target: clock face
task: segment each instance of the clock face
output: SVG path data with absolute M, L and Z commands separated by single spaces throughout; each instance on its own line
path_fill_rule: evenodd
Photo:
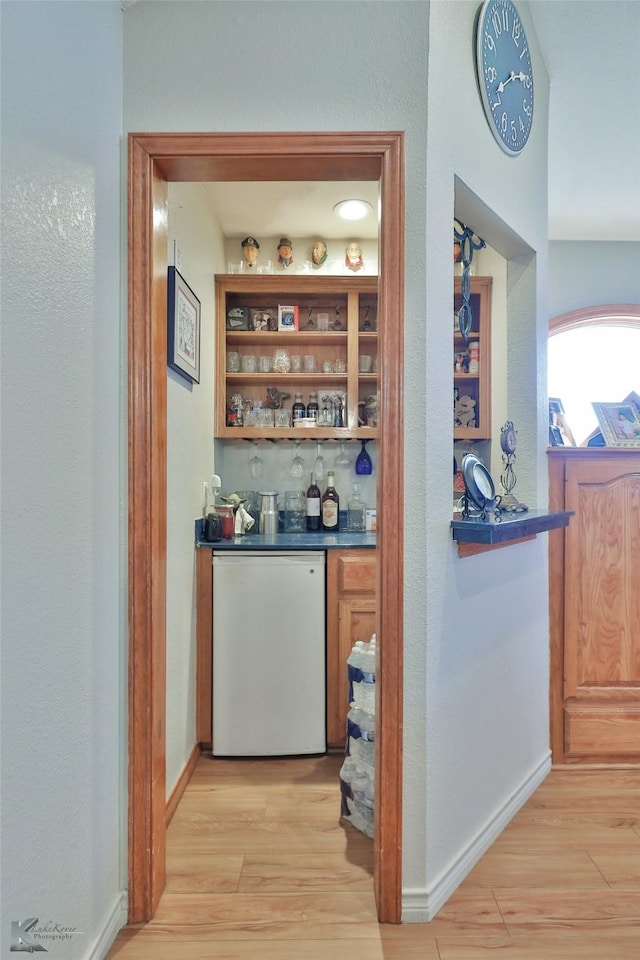
M 517 10 L 512 0 L 485 0 L 479 15 L 477 39 L 477 69 L 479 85 L 485 112 L 494 137 L 505 152 L 513 156 L 518 155 L 527 142 L 533 122 L 534 94 L 532 63 L 525 30 Z
M 503 451 L 507 454 L 513 454 L 516 446 L 516 439 L 515 430 L 512 423 L 508 421 L 501 430 L 501 446 Z

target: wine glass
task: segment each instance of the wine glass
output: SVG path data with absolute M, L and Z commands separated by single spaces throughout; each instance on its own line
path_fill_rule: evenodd
M 344 441 L 340 441 L 340 452 L 336 457 L 334 463 L 335 466 L 346 467 L 350 466 L 351 460 L 345 451 L 344 446 Z
M 372 475 L 372 461 L 366 449 L 367 440 L 363 439 L 361 442 L 361 450 L 356 459 L 355 466 L 355 472 L 359 475 Z
M 250 474 L 252 478 L 257 479 L 261 476 L 262 472 L 263 460 L 259 457 L 257 441 L 252 441 L 254 452 L 253 456 L 249 460 L 248 465 Z
M 324 459 L 321 452 L 321 442 L 317 440 L 317 454 L 315 462 L 315 470 L 316 480 L 321 480 L 324 478 L 325 468 L 325 464 Z
M 301 478 L 303 476 L 305 464 L 303 459 L 300 454 L 300 441 L 294 441 L 296 450 L 295 455 L 291 462 L 290 473 L 291 477 L 295 479 Z

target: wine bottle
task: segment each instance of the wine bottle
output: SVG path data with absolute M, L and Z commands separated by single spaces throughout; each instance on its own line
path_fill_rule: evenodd
M 327 480 L 327 488 L 322 498 L 322 525 L 323 529 L 335 532 L 339 529 L 339 496 L 335 488 L 334 481 L 334 471 L 328 471 Z
M 306 493 L 306 530 L 312 532 L 318 532 L 321 528 L 321 492 L 316 483 L 316 476 L 312 471 L 311 476 L 311 481 Z

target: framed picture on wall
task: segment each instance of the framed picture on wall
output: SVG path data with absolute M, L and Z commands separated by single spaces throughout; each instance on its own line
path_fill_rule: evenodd
M 606 446 L 617 447 L 640 447 L 640 409 L 633 400 L 629 398 L 623 402 L 613 403 L 593 402 L 593 407 L 597 417 Z
M 167 333 L 168 355 L 168 366 L 183 377 L 193 383 L 199 383 L 200 375 L 200 349 L 201 305 L 198 298 L 175 267 L 171 266 L 168 270 L 168 324 Z

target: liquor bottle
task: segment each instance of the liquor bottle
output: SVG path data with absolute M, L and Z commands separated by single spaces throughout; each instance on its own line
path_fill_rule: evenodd
M 310 392 L 310 399 L 306 409 L 306 414 L 307 418 L 313 419 L 317 421 L 319 414 L 319 406 L 317 400 L 317 392 Z
M 305 418 L 306 414 L 306 409 L 304 404 L 302 400 L 302 393 L 295 393 L 295 401 L 292 407 L 292 420 L 294 421 L 297 419 Z
M 323 529 L 335 532 L 339 529 L 339 496 L 334 485 L 334 471 L 328 471 L 327 480 L 327 488 L 322 498 L 322 525 Z
M 306 530 L 312 532 L 318 532 L 321 528 L 321 492 L 316 483 L 316 476 L 312 471 L 310 484 L 306 492 Z

